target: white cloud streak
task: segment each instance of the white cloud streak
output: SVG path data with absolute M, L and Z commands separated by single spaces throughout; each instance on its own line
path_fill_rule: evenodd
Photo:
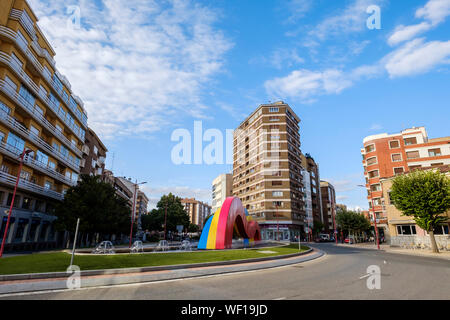
M 88 0 L 68 1 L 30 0 L 30 4 L 40 18 L 39 24 L 57 52 L 56 60 L 58 69 L 67 76 L 76 94 L 84 100 L 89 117 L 89 124 L 104 138 L 133 135 L 146 136 L 171 125 L 177 116 L 206 117 L 207 107 L 201 102 L 204 88 L 212 77 L 223 71 L 224 55 L 233 45 L 214 25 L 218 18 L 218 13 L 191 0 L 146 1 L 142 0 L 100 0 L 96 2 Z M 79 5 L 81 10 L 81 29 L 67 28 L 68 17 L 66 10 L 68 5 Z

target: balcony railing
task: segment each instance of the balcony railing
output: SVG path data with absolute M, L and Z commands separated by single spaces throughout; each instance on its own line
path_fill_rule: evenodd
M 36 193 L 41 195 L 50 197 L 59 200 L 63 200 L 64 196 L 63 194 L 51 189 L 43 187 L 39 185 L 23 179 L 20 179 L 18 186 L 18 188 Z M 8 185 L 13 187 L 15 186 L 17 177 L 11 175 L 7 173 L 0 171 L 0 181 Z
M 70 141 L 64 136 L 62 132 L 55 127 L 38 111 L 33 107 L 33 113 L 32 115 L 36 118 L 50 131 L 76 154 L 80 157 L 82 156 L 82 152 Z M 33 89 L 34 93 L 37 93 L 37 96 L 39 96 L 50 106 L 52 105 L 52 101 L 46 97 L 42 91 L 37 89 L 36 85 L 20 67 L 21 66 L 16 65 L 12 60 L 8 61 L 9 56 L 4 54 L 3 52 L 0 52 L 0 60 L 8 64 L 21 76 L 23 81 L 29 85 L 29 87 Z M 14 89 L 5 82 L 5 84 L 10 90 L 15 92 Z M 0 80 L 0 82 L 4 80 Z
M 50 154 L 54 156 L 78 173 L 79 171 L 79 164 L 69 158 L 58 150 L 56 150 L 45 141 L 41 138 L 16 121 L 15 119 L 7 114 L 3 111 L 0 111 L 0 119 L 9 126 L 21 135 L 31 140 Z M 8 85 L 5 81 L 0 79 L 0 90 L 7 94 L 11 99 L 21 106 L 31 114 L 35 113 L 35 117 L 39 114 L 29 102 L 21 96 Z M 41 118 L 38 117 L 42 124 L 48 125 L 49 124 L 51 125 L 42 115 Z M 47 123 L 43 122 L 44 119 Z
M 37 160 L 36 160 L 29 156 L 24 157 L 24 163 L 29 166 L 37 170 L 70 186 L 74 186 L 77 182 L 72 180 L 68 178 L 64 175 L 58 172 L 53 168 Z M 19 150 L 19 149 L 9 144 L 4 142 L 0 142 L 0 151 L 9 156 L 13 158 L 19 158 L 23 150 Z
M 52 78 L 43 71 L 45 70 L 39 61 L 31 51 L 28 46 L 28 43 L 24 43 L 16 32 L 4 26 L 0 26 L 0 35 L 6 36 L 8 38 L 12 41 L 17 43 L 27 57 L 35 68 L 43 77 L 48 83 L 57 93 L 60 99 L 74 114 L 85 128 L 87 128 L 87 119 L 83 117 L 83 116 L 79 110 L 75 110 L 70 106 L 68 102 L 64 101 L 58 88 Z M 68 82 L 65 77 L 61 80 Z M 66 87 L 70 88 L 70 84 L 65 86 L 68 86 Z M 79 132 L 74 133 L 78 136 Z M 62 120 L 65 122 L 65 119 Z
M 53 110 L 60 120 L 61 120 L 79 137 L 81 141 L 84 141 L 80 134 L 73 125 L 66 121 L 66 120 L 63 116 L 59 114 L 59 106 L 56 106 L 53 101 L 50 100 L 43 91 L 39 89 L 32 79 L 25 73 L 21 66 L 16 64 L 11 58 L 10 56 L 5 53 L 0 51 L 0 61 L 11 67 L 31 90 L 38 97 L 49 107 Z M 46 127 L 64 143 L 70 148 L 74 151 L 74 153 L 81 157 L 81 151 L 75 146 L 58 130 L 51 124 L 39 113 L 33 115 L 41 118 L 40 120 L 44 119 L 47 123 Z

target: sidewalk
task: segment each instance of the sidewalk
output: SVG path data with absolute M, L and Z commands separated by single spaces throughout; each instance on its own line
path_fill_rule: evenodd
M 411 255 L 438 258 L 443 259 L 450 260 L 450 251 L 440 251 L 440 253 L 433 253 L 429 250 L 415 249 L 406 249 L 398 247 L 392 247 L 387 244 L 380 244 L 380 250 L 390 253 L 404 254 Z M 366 243 L 348 244 L 344 244 L 338 243 L 338 246 L 346 247 L 350 247 L 366 249 L 377 250 L 377 246 L 373 243 Z
M 313 260 L 323 256 L 325 254 L 320 250 L 312 248 L 310 252 L 301 254 L 288 258 L 281 258 L 255 262 L 255 259 L 243 260 L 238 263 L 231 265 L 226 265 L 227 261 L 220 265 L 217 263 L 204 263 L 196 265 L 186 266 L 186 268 L 178 268 L 181 266 L 167 266 L 166 270 L 148 269 L 153 271 L 136 272 L 136 268 L 127 270 L 102 270 L 106 273 L 117 271 L 122 273 L 108 274 L 101 274 L 86 276 L 81 275 L 81 288 L 126 284 L 155 282 L 159 281 L 183 279 L 196 277 L 211 276 L 223 274 L 258 270 L 285 266 Z M 56 278 L 0 281 L 0 297 L 16 293 L 55 290 L 67 290 L 67 275 Z

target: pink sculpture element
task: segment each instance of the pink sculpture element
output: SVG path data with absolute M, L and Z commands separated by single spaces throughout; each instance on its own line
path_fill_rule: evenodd
M 235 225 L 238 232 L 243 238 L 250 239 L 257 241 L 261 241 L 261 235 L 259 226 L 257 222 L 247 218 L 243 205 L 239 198 L 235 197 L 230 197 L 225 200 L 222 206 L 217 226 L 216 241 L 216 249 L 230 249 L 232 246 L 233 230 Z

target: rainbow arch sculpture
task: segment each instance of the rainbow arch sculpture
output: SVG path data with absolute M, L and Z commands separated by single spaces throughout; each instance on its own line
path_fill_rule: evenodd
M 230 249 L 232 245 L 233 231 L 234 230 L 242 237 L 244 238 L 244 243 L 248 244 L 250 242 L 262 240 L 259 226 L 257 222 L 252 220 L 247 211 L 243 206 L 239 198 L 235 197 L 228 197 L 224 202 L 221 208 L 216 211 L 214 215 L 209 218 L 204 227 L 198 245 L 198 249 L 208 250 L 221 249 Z

